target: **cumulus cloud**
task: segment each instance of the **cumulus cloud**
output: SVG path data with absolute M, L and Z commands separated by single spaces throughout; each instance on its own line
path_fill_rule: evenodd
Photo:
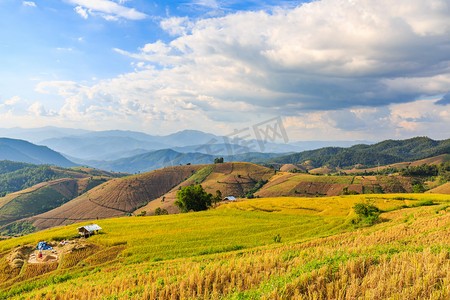
M 78 6 L 73 9 L 83 18 L 86 19 L 88 18 L 88 14 L 87 9 L 86 9 L 81 6 Z
M 30 1 L 24 1 L 21 3 L 25 6 L 32 7 L 37 7 L 35 3 L 36 2 Z
M 337 109 L 358 105 L 377 106 L 413 101 L 420 96 L 447 93 L 450 89 L 450 55 L 447 46 L 450 41 L 450 27 L 449 8 L 446 1 L 425 2 L 421 1 L 399 1 L 394 4 L 389 1 L 348 1 L 324 0 L 310 3 L 291 9 L 279 9 L 270 13 L 262 11 L 231 14 L 225 17 L 204 19 L 193 22 L 185 18 L 169 18 L 161 22 L 161 27 L 170 34 L 179 36 L 168 43 L 156 42 L 147 44 L 136 53 L 120 52 L 135 58 L 165 65 L 172 64 L 172 69 L 160 73 L 172 72 L 175 76 L 181 72 L 186 73 L 185 80 L 192 80 L 191 86 L 201 94 L 224 97 L 230 100 L 240 98 L 254 105 L 288 108 L 287 112 L 296 112 L 304 110 Z
M 450 124 L 450 108 L 443 108 L 436 105 L 437 99 L 434 100 L 418 100 L 410 103 L 394 104 L 383 107 L 351 109 L 344 109 L 329 111 L 321 111 L 309 113 L 301 113 L 296 116 L 287 117 L 285 121 L 285 126 L 288 131 L 298 139 L 306 140 L 329 139 L 343 139 L 356 140 L 361 139 L 377 141 L 377 140 L 395 138 L 406 138 L 419 135 L 425 135 L 436 138 L 448 138 L 448 124 Z
M 133 8 L 129 8 L 122 5 L 120 5 L 126 3 L 123 1 L 119 1 L 119 4 L 115 2 L 107 0 L 67 0 L 72 4 L 76 5 L 75 10 L 79 15 L 86 19 L 87 19 L 89 14 L 92 15 L 98 15 L 102 16 L 105 20 L 118 20 L 121 18 L 132 20 L 140 20 L 145 19 L 147 15 Z
M 161 28 L 173 36 L 181 35 L 185 35 L 186 34 L 193 28 L 194 24 L 192 21 L 190 21 L 188 17 L 172 17 L 162 20 L 160 23 Z
M 233 13 L 220 17 L 192 20 L 185 18 L 167 18 L 159 24 L 173 38 L 169 41 L 150 41 L 133 52 L 115 49 L 119 53 L 133 58 L 146 67 L 88 87 L 65 82 L 44 83 L 37 88 L 45 93 L 52 89 L 66 98 L 64 113 L 81 119 L 85 114 L 123 117 L 139 115 L 143 120 L 175 120 L 179 122 L 191 122 L 191 128 L 207 120 L 220 126 L 228 122 L 248 121 L 249 116 L 256 119 L 271 115 L 283 115 L 293 124 L 298 123 L 300 128 L 328 133 L 367 134 L 370 130 L 396 133 L 419 132 L 421 123 L 430 130 L 435 127 L 432 118 L 443 123 L 449 111 L 436 104 L 447 104 L 447 95 L 439 101 L 419 100 L 432 96 L 450 94 L 450 4 L 444 0 L 425 1 L 415 0 L 365 0 L 361 1 L 339 0 L 322 0 L 304 4 L 293 8 L 286 7 L 267 11 L 253 11 Z M 109 1 L 70 0 L 89 11 L 96 11 L 118 17 L 124 17 L 119 4 Z M 401 113 L 402 109 L 411 112 L 409 116 Z M 419 111 L 421 116 L 414 116 L 412 111 Z
M 42 103 L 38 102 L 36 102 L 29 106 L 28 111 L 37 116 L 46 116 L 49 114 Z

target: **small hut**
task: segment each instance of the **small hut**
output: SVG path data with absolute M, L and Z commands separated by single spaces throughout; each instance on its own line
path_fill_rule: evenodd
M 85 237 L 90 237 L 92 233 L 93 234 L 98 233 L 98 230 L 101 230 L 102 228 L 96 224 L 91 224 L 93 225 L 88 225 L 77 228 L 79 232 L 79 235 Z
M 233 196 L 228 196 L 224 198 L 223 201 L 236 201 L 236 198 Z

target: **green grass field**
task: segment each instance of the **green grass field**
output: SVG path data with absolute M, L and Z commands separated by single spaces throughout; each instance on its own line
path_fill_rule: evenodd
M 396 195 L 364 195 L 323 198 L 277 198 L 255 199 L 232 203 L 204 212 L 165 216 L 120 218 L 95 221 L 105 230 L 88 239 L 96 246 L 88 250 L 63 257 L 57 269 L 31 269 L 25 264 L 17 275 L 0 282 L 0 299 L 12 297 L 35 298 L 87 299 L 109 297 L 104 299 L 168 299 L 174 298 L 227 299 L 250 299 L 273 298 L 278 294 L 285 298 L 338 298 L 339 292 L 349 298 L 353 295 L 364 298 L 378 295 L 368 293 L 376 291 L 381 298 L 397 293 L 398 298 L 420 296 L 433 299 L 446 299 L 450 290 L 450 269 L 438 270 L 449 265 L 450 240 L 446 238 L 450 231 L 450 198 L 446 195 L 420 194 L 400 194 Z M 77 234 L 76 228 L 81 224 L 74 224 L 0 242 L 0 273 L 14 272 L 7 265 L 8 253 L 18 245 L 36 245 L 38 241 L 67 239 Z M 352 208 L 355 202 L 369 201 L 387 212 L 382 215 L 384 222 L 373 227 L 356 229 L 350 222 L 354 216 Z M 381 271 L 393 273 L 398 266 L 398 280 L 411 283 L 410 288 L 398 288 L 392 275 L 386 275 L 389 280 L 384 288 L 375 278 Z M 419 269 L 409 275 L 406 264 L 412 260 Z M 437 205 L 422 207 L 413 207 L 425 200 L 432 200 Z M 274 241 L 278 234 L 281 238 L 281 243 Z M 436 269 L 436 274 L 422 275 Z M 39 274 L 33 277 L 26 277 L 25 274 Z M 360 290 L 365 283 L 367 290 Z

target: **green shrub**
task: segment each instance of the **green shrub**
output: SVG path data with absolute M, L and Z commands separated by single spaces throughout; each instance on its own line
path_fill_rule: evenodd
M 364 203 L 356 203 L 353 207 L 354 212 L 355 212 L 358 217 L 355 221 L 354 224 L 368 225 L 369 226 L 374 224 L 379 220 L 379 216 L 381 212 L 378 208 L 371 203 L 370 202 L 366 202 Z

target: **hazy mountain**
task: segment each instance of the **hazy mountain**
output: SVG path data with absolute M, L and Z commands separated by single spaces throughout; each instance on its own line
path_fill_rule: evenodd
M 90 132 L 89 130 L 77 129 L 65 128 L 61 128 L 50 126 L 45 127 L 37 128 L 22 128 L 18 127 L 10 128 L 6 128 L 0 129 L 0 137 L 2 137 L 25 140 L 33 143 L 37 143 L 43 140 L 47 139 L 64 137 L 68 136 L 79 135 L 84 134 Z
M 186 153 L 190 153 L 195 152 L 212 155 L 222 155 L 220 156 L 236 154 L 252 152 L 252 149 L 250 148 L 238 145 L 230 144 L 219 143 L 217 144 L 206 144 L 187 146 L 181 147 L 177 147 L 171 148 L 177 152 Z
M 224 139 L 220 137 L 213 134 L 203 132 L 195 130 L 184 130 L 167 136 L 163 136 L 159 137 L 161 142 L 172 146 L 173 147 L 181 147 L 188 146 L 205 144 L 216 141 L 220 143 Z
M 191 153 L 196 152 L 213 155 L 226 155 L 253 152 L 276 153 L 285 153 L 316 149 L 326 146 L 335 146 L 344 147 L 364 143 L 370 144 L 370 142 L 358 141 L 303 141 L 287 143 L 278 143 L 267 141 L 258 141 L 253 139 L 245 140 L 240 139 L 234 140 L 229 137 L 220 136 L 195 130 L 185 130 L 165 136 L 147 134 L 142 132 L 118 130 L 100 131 L 94 131 L 52 127 L 43 127 L 31 129 L 17 128 L 3 129 L 2 133 L 9 137 L 26 139 L 48 147 L 55 150 L 76 161 L 95 160 L 115 160 L 163 149 L 171 149 L 183 153 Z
M 131 173 L 144 172 L 166 167 L 171 166 L 180 165 L 180 164 L 184 165 L 188 163 L 199 164 L 211 163 L 211 156 L 200 153 L 182 153 L 169 149 L 165 149 L 163 150 L 158 150 L 130 157 L 109 161 L 84 161 L 84 164 L 97 168 L 111 171 L 120 170 Z
M 95 136 L 83 135 L 81 136 L 75 136 L 50 139 L 42 141 L 41 143 L 64 154 L 69 156 L 87 160 L 94 159 L 98 160 L 104 158 L 105 156 L 114 159 L 115 157 L 111 154 L 118 153 L 129 152 L 138 149 L 145 149 L 147 152 L 154 149 L 167 148 L 167 146 L 159 143 L 139 140 L 131 137 L 121 136 Z
M 128 172 L 130 173 L 145 172 L 170 166 L 185 165 L 189 163 L 193 165 L 213 163 L 215 158 L 219 157 L 223 157 L 225 162 L 237 161 L 258 163 L 284 154 L 251 152 L 238 154 L 230 156 L 224 155 L 211 155 L 197 152 L 191 153 L 182 153 L 169 149 L 162 149 L 134 156 L 111 161 L 96 161 L 92 160 L 88 161 L 77 161 L 78 163 L 105 170 L 110 170 L 116 172 Z
M 30 163 L 39 164 L 47 164 L 65 167 L 71 167 L 76 165 L 63 156 L 59 153 L 52 150 L 45 146 L 39 146 L 23 140 L 12 139 L 6 138 L 0 138 L 0 160 L 7 160 Z
M 154 136 L 139 132 L 115 130 L 111 131 L 106 131 L 90 132 L 80 135 L 55 138 L 43 140 L 40 143 L 67 155 L 76 158 L 83 160 L 113 160 L 153 150 L 166 149 L 179 146 L 182 147 L 197 145 L 208 142 L 215 136 L 198 131 L 186 130 L 167 136 Z M 193 148 L 198 148 L 198 145 Z
M 300 141 L 288 143 L 291 145 L 297 147 L 297 151 L 302 151 L 313 150 L 322 148 L 327 147 L 350 147 L 354 145 L 360 144 L 364 144 L 369 145 L 374 143 L 375 142 L 367 141 L 360 141 L 356 140 L 358 141 Z

